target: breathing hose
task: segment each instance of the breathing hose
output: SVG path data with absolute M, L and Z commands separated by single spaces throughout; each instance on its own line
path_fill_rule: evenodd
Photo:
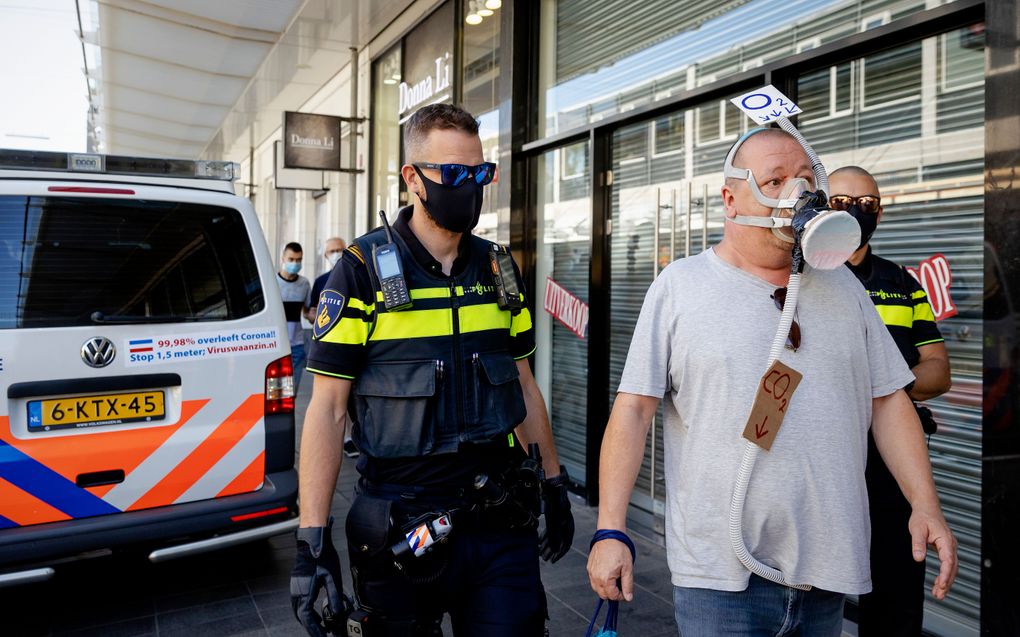
M 745 448 L 735 482 L 728 519 L 730 543 L 739 561 L 751 572 L 763 578 L 782 585 L 801 590 L 810 590 L 812 586 L 792 584 L 787 580 L 782 572 L 761 562 L 752 556 L 746 545 L 742 532 L 743 510 L 751 475 L 762 448 L 744 439 Z M 766 371 L 777 360 L 782 352 L 794 318 L 798 298 L 802 264 L 799 236 L 795 240 L 794 254 L 785 301 L 778 328 L 771 345 Z M 781 129 L 792 135 L 805 151 L 811 163 L 817 189 L 828 193 L 828 178 L 820 159 L 803 136 L 787 118 L 781 118 L 777 120 Z

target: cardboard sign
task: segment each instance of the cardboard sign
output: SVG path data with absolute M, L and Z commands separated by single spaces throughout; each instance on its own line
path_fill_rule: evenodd
M 772 85 L 768 85 L 762 88 L 755 90 L 730 100 L 734 105 L 759 125 L 763 125 L 783 117 L 789 117 L 803 112 L 796 104 Z
M 777 360 L 762 377 L 743 435 L 746 439 L 768 451 L 772 445 L 789 407 L 790 401 L 802 378 L 800 373 Z

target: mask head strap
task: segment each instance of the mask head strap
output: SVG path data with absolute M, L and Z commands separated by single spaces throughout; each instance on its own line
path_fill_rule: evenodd
M 747 131 L 734 143 L 726 157 L 724 164 L 724 177 L 742 180 L 748 183 L 756 200 L 766 206 L 773 208 L 792 208 L 798 199 L 781 199 L 768 197 L 760 191 L 752 172 L 749 168 L 742 168 L 734 167 L 732 162 L 743 143 L 755 134 L 769 129 L 765 127 L 756 127 Z M 763 227 L 776 227 L 769 223 Z M 756 226 L 765 224 L 752 224 Z

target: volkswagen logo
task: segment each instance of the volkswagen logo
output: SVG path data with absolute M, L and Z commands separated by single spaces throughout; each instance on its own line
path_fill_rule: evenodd
M 85 342 L 82 346 L 80 353 L 84 362 L 91 367 L 96 368 L 104 367 L 110 364 L 116 356 L 116 349 L 113 343 L 108 339 L 104 337 L 93 337 Z

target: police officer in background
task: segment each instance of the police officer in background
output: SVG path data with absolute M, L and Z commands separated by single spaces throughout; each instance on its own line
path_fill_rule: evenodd
M 325 634 L 313 603 L 324 587 L 331 612 L 342 608 L 340 563 L 331 539 L 330 506 L 341 461 L 344 418 L 350 401 L 360 455 L 357 467 L 361 477 L 346 523 L 350 565 L 359 609 L 353 614 L 367 635 L 407 636 L 439 635 L 442 615 L 449 612 L 455 636 L 542 636 L 547 612 L 537 558 L 556 561 L 570 549 L 574 528 L 567 492 L 568 478 L 557 458 L 545 404 L 526 359 L 534 352 L 534 332 L 518 272 L 505 249 L 470 234 L 479 217 L 484 187 L 495 178 L 495 164 L 484 162 L 476 119 L 458 107 L 439 103 L 419 109 L 404 125 L 405 164 L 401 170 L 414 204 L 398 211 L 390 233 L 383 227 L 359 238 L 344 252 L 319 300 L 308 367 L 316 379 L 303 427 L 299 468 L 301 513 L 291 591 L 295 614 L 312 636 Z M 396 264 L 384 255 L 394 246 L 411 304 L 399 307 L 399 289 L 391 287 Z M 541 465 L 525 453 L 531 443 L 538 444 Z M 544 508 L 545 531 L 538 537 L 536 516 Z M 497 277 L 500 253 L 509 276 Z
M 926 433 L 934 433 L 934 422 L 930 410 L 915 403 L 944 394 L 952 386 L 948 354 L 923 288 L 903 267 L 873 254 L 868 243 L 882 216 L 883 210 L 877 183 L 871 174 L 858 166 L 846 166 L 830 174 L 830 207 L 847 211 L 859 221 L 862 233 L 862 244 L 846 264 L 864 285 L 884 322 L 915 377 L 915 381 L 905 389 L 914 404 Z M 871 550 L 872 592 L 859 598 L 859 633 L 861 637 L 872 635 L 918 637 L 922 630 L 925 572 L 924 547 L 913 551 L 907 524 L 911 509 L 881 457 L 870 434 L 866 474 L 872 531 Z

